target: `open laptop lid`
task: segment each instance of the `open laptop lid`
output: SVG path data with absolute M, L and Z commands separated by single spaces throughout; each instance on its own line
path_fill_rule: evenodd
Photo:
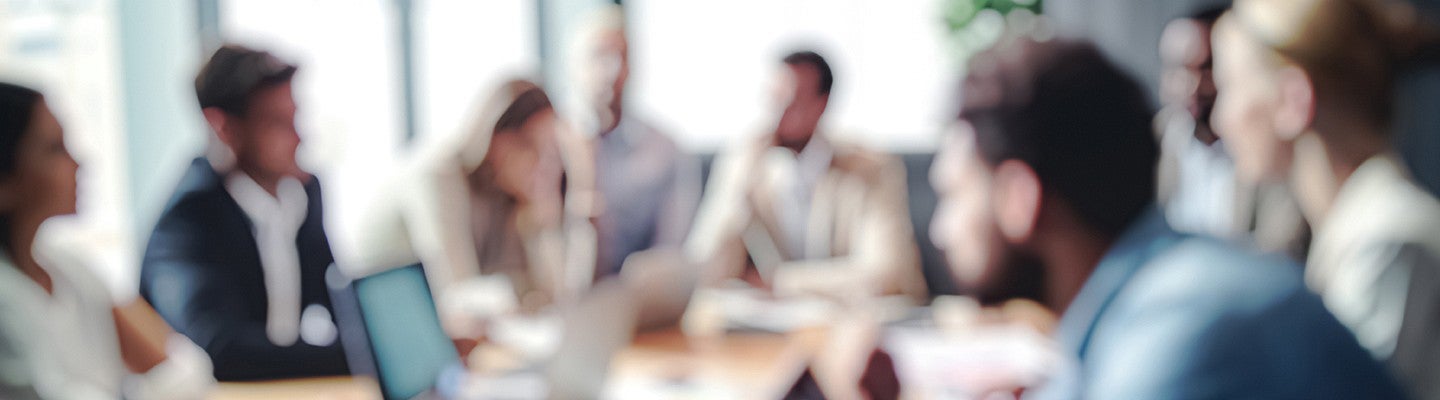
M 341 337 L 354 372 L 376 376 L 385 399 L 411 399 L 433 389 L 444 371 L 460 365 L 459 353 L 442 327 L 421 265 L 415 264 L 374 274 L 337 286 L 345 281 L 342 276 L 331 279 L 332 299 L 341 322 Z M 338 270 L 332 267 L 329 274 L 339 275 Z

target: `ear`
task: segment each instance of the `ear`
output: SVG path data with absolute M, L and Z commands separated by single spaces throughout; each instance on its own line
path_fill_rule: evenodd
M 1041 206 L 1042 189 L 1038 177 L 1031 167 L 1019 160 L 1008 160 L 999 164 L 994 171 L 992 183 L 993 208 L 998 226 L 1003 236 L 1009 241 L 1015 243 L 1027 241 L 1033 235 Z
M 212 129 L 218 139 L 229 148 L 234 149 L 236 145 L 232 119 L 229 115 L 219 108 L 215 107 L 209 107 L 202 110 L 205 119 Z
M 1315 91 L 1313 83 L 1307 73 L 1296 67 L 1290 66 L 1281 69 L 1275 75 L 1279 93 L 1279 106 L 1274 117 L 1275 130 L 1281 139 L 1292 141 L 1309 128 L 1313 122 L 1315 114 Z

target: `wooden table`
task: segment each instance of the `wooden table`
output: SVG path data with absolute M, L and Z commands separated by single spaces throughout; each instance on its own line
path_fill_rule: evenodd
M 851 380 L 846 373 L 835 373 L 826 360 L 834 356 L 834 332 L 820 329 L 784 334 L 758 333 L 734 333 L 718 336 L 687 337 L 678 328 L 639 334 L 628 347 L 617 352 L 611 360 L 604 398 L 645 399 L 780 399 L 809 367 L 828 395 Z M 345 400 L 380 399 L 378 384 L 369 377 L 325 377 L 291 380 L 244 383 L 221 383 L 209 398 L 213 400 L 288 399 Z
M 207 399 L 212 400 L 267 400 L 271 399 L 318 400 L 368 400 L 381 398 L 378 386 L 373 379 L 361 376 L 339 376 L 258 382 L 228 382 L 220 383 Z
M 695 398 L 728 397 L 750 399 L 780 398 L 799 378 L 809 363 L 812 354 L 806 336 L 793 334 L 743 333 L 712 337 L 687 337 L 677 329 L 640 334 L 631 346 L 618 352 L 612 360 L 606 395 L 617 397 L 630 397 L 634 395 L 653 398 L 664 398 L 666 393 L 696 393 Z

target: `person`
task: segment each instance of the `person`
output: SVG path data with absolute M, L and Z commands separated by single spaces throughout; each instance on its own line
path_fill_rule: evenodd
M 591 144 L 594 151 L 596 186 L 601 199 L 596 224 L 598 245 L 597 278 L 614 275 L 620 271 L 625 261 L 631 254 L 646 250 L 679 249 L 689 231 L 699 199 L 700 172 L 698 161 L 680 150 L 669 136 L 626 109 L 625 104 L 630 73 L 628 37 L 622 9 L 617 5 L 597 12 L 587 35 L 580 40 L 587 52 L 581 55 L 588 63 L 582 81 L 587 89 L 585 96 L 595 115 L 594 131 L 598 133 Z
M 107 288 L 77 254 L 83 253 L 82 245 L 66 239 L 76 223 L 65 216 L 76 213 L 76 174 L 79 166 L 66 149 L 63 130 L 41 93 L 14 84 L 0 83 L 0 397 L 11 399 L 84 399 L 103 398 L 170 399 L 203 397 L 213 385 L 208 359 L 197 346 L 171 330 L 142 299 L 116 306 Z
M 1255 181 L 1288 181 L 1315 235 L 1305 272 L 1307 284 L 1324 298 L 1326 306 L 1349 328 L 1376 359 L 1384 360 L 1416 398 L 1440 398 L 1440 307 L 1440 202 L 1416 184 L 1392 147 L 1389 127 L 1394 79 L 1401 66 L 1435 58 L 1435 30 L 1407 4 L 1364 0 L 1328 0 L 1300 2 L 1242 0 L 1216 25 L 1216 82 L 1221 90 L 1214 120 L 1244 179 Z
M 1398 390 L 1377 362 L 1369 358 L 1353 337 L 1304 286 L 1297 268 L 1280 258 L 1260 256 L 1209 237 L 1186 235 L 1171 229 L 1155 206 L 1154 177 L 1158 148 L 1149 124 L 1152 113 L 1141 87 L 1091 45 L 1059 39 L 1043 42 L 1019 37 L 975 57 L 963 82 L 959 118 L 948 133 L 931 172 L 940 200 L 934 219 L 935 242 L 945 253 L 952 276 L 986 305 L 1017 298 L 1033 299 L 1061 316 L 1053 336 L 1073 362 L 1025 397 L 1113 399 L 1198 398 L 1397 398 Z
M 783 57 L 783 82 L 777 90 L 780 115 L 773 131 L 725 150 L 714 162 L 713 172 L 685 253 L 705 268 L 700 281 L 710 286 L 725 278 L 744 276 L 782 296 L 807 294 L 847 301 L 889 294 L 901 294 L 922 300 L 925 291 L 923 279 L 919 277 L 918 254 L 909 222 L 903 166 L 893 157 L 836 139 L 818 130 L 829 101 L 834 78 L 828 62 L 816 52 L 800 51 Z
M 596 199 L 591 176 L 576 165 L 593 165 L 584 152 L 584 144 L 557 115 L 548 95 L 540 86 L 528 80 L 514 79 L 502 83 L 475 111 L 471 125 L 457 135 L 439 135 L 425 143 L 402 164 L 366 210 L 356 240 L 357 261 L 346 272 L 357 277 L 418 261 L 423 264 L 446 332 L 459 341 L 479 336 L 484 319 L 518 313 L 530 314 L 576 298 L 594 281 L 595 233 L 591 220 Z
M 1160 202 L 1168 220 L 1177 230 L 1248 243 L 1263 251 L 1281 252 L 1303 261 L 1309 232 L 1293 198 L 1283 185 L 1246 183 L 1236 178 L 1234 162 L 1210 124 L 1216 93 L 1212 72 L 1213 61 L 1210 34 L 1213 24 L 1229 6 L 1210 7 L 1167 24 L 1160 40 L 1160 52 L 1164 70 L 1161 81 L 1161 99 L 1164 106 L 1155 118 L 1156 130 L 1160 133 L 1161 155 L 1158 180 Z
M 213 133 L 211 152 L 192 161 L 158 220 L 143 255 L 139 291 L 171 325 L 205 349 L 213 361 L 215 378 L 224 381 L 272 379 L 349 374 L 344 353 L 339 344 L 324 272 L 334 260 L 325 231 L 320 181 L 297 165 L 296 154 L 300 139 L 295 122 L 296 109 L 291 82 L 297 69 L 266 52 L 228 44 L 216 50 L 198 74 L 194 84 L 199 105 Z

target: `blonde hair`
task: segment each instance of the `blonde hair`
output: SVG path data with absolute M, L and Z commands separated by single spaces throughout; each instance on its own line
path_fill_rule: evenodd
M 1388 122 L 1394 78 L 1399 69 L 1415 64 L 1432 62 L 1436 57 L 1437 31 L 1408 4 L 1392 0 L 1237 0 L 1230 12 L 1217 23 L 1216 32 L 1235 29 L 1268 50 L 1262 57 L 1274 67 L 1292 65 L 1306 71 L 1316 89 L 1317 113 L 1324 107 L 1342 107 L 1365 111 L 1364 115 L 1379 122 Z

